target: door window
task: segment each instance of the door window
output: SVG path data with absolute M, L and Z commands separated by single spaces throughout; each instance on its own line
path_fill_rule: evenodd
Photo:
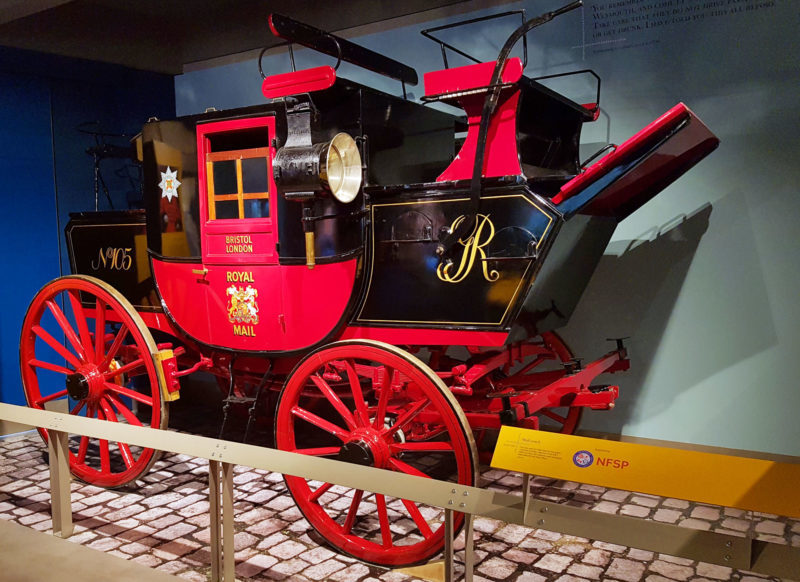
M 245 150 L 207 153 L 206 158 L 206 165 L 208 180 L 209 220 L 224 219 L 270 218 L 269 203 L 270 193 L 268 172 L 269 168 L 269 148 L 254 148 Z

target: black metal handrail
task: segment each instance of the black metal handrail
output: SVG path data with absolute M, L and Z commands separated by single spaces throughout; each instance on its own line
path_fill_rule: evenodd
M 564 77 L 583 74 L 588 74 L 592 76 L 596 79 L 596 96 L 594 101 L 595 107 L 591 110 L 593 114 L 598 111 L 600 107 L 601 77 L 592 69 L 581 69 L 583 70 L 572 71 L 540 76 L 531 78 L 532 81 L 538 81 Z
M 421 31 L 421 34 L 440 45 L 445 70 L 449 68 L 446 51 L 448 49 L 476 63 L 483 62 L 478 59 L 434 36 L 431 33 L 467 25 L 517 14 L 521 14 L 521 23 L 525 24 L 525 9 L 519 9 L 486 16 L 473 18 L 444 25 L 427 29 Z M 527 65 L 527 37 L 523 35 L 523 70 Z
M 335 44 L 337 51 L 337 61 L 333 68 L 337 72 L 342 60 L 342 51 L 341 46 L 337 37 L 331 34 L 325 33 L 327 37 L 331 39 Z M 287 42 L 277 46 L 287 46 L 288 51 L 290 58 L 292 72 L 297 72 L 293 49 L 293 42 Z M 266 79 L 267 77 L 263 71 L 262 64 L 263 57 L 267 50 L 275 47 L 266 47 L 261 50 L 258 59 L 258 68 L 262 79 Z

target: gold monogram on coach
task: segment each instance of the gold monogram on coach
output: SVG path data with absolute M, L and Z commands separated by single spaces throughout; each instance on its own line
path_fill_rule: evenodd
M 442 281 L 450 283 L 458 283 L 464 280 L 474 268 L 476 260 L 480 262 L 483 275 L 486 281 L 493 282 L 498 280 L 499 272 L 493 269 L 489 270 L 487 266 L 485 248 L 495 236 L 495 228 L 488 215 L 478 214 L 476 218 L 475 225 L 472 231 L 467 237 L 459 239 L 459 244 L 463 246 L 460 259 L 457 264 L 449 261 L 438 265 L 436 272 L 438 278 Z M 466 219 L 466 215 L 461 215 L 453 221 L 450 227 L 451 233 Z

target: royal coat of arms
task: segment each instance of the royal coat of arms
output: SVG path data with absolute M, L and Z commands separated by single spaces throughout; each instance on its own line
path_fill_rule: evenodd
M 237 324 L 258 324 L 259 320 L 258 315 L 258 305 L 256 301 L 258 291 L 250 285 L 244 287 L 232 285 L 225 291 L 228 298 L 227 309 L 229 322 Z

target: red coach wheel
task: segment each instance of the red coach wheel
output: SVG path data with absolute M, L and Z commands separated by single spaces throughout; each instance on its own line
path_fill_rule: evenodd
M 332 344 L 311 354 L 302 360 L 288 378 L 279 398 L 275 424 L 276 447 L 281 450 L 331 458 L 408 474 L 446 480 L 471 485 L 475 484 L 477 463 L 473 438 L 464 414 L 450 391 L 429 367 L 410 354 L 391 345 L 367 340 L 352 340 Z M 440 551 L 444 543 L 444 510 L 363 490 L 356 490 L 286 475 L 286 483 L 298 506 L 311 525 L 335 547 L 361 560 L 385 566 L 402 566 L 424 562 Z M 463 525 L 463 514 L 456 514 L 456 527 Z
M 576 431 L 582 416 L 584 408 L 579 406 L 570 407 L 545 408 L 538 410 L 540 429 L 565 434 L 572 434 Z M 560 336 L 554 332 L 546 332 L 540 335 L 547 348 L 553 351 L 560 363 L 568 362 L 574 359 L 573 353 Z
M 66 399 L 71 414 L 136 425 L 165 428 L 167 424 L 167 408 L 161 396 L 160 384 L 153 356 L 158 350 L 142 319 L 126 299 L 106 283 L 88 276 L 66 276 L 47 283 L 35 296 L 24 318 L 20 343 L 20 365 L 25 396 L 29 407 L 41 409 L 49 402 Z M 90 484 L 107 487 L 119 487 L 134 481 L 149 469 L 157 456 L 155 450 L 78 435 L 69 435 L 70 469 L 76 477 Z M 41 436 L 47 441 L 47 429 L 39 429 Z

